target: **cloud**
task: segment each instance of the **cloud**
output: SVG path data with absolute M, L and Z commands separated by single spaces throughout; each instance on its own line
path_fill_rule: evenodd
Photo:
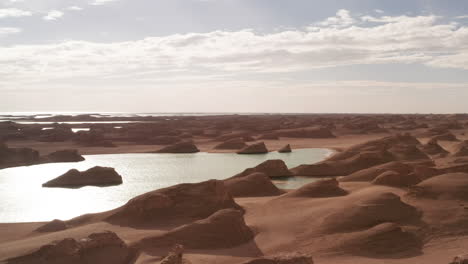
M 44 20 L 53 21 L 58 19 L 64 16 L 64 12 L 57 10 L 52 10 L 48 12 L 46 16 L 43 17 Z
M 67 8 L 67 10 L 74 11 L 80 11 L 84 9 L 78 6 L 71 6 Z
M 314 24 L 306 29 L 290 29 L 268 34 L 258 33 L 251 30 L 229 31 L 216 31 L 203 33 L 178 34 L 161 37 L 153 37 L 132 41 L 108 43 L 99 43 L 84 41 L 67 41 L 51 44 L 0 47 L 0 78 L 5 86 L 13 83 L 14 87 L 36 83 L 68 82 L 72 79 L 91 79 L 97 82 L 126 81 L 133 83 L 178 82 L 182 80 L 216 79 L 220 76 L 229 76 L 235 80 L 239 76 L 246 76 L 296 72 L 351 65 L 400 64 L 417 64 L 441 68 L 468 69 L 468 27 L 458 25 L 434 15 L 420 16 L 389 16 L 375 17 L 371 20 L 362 16 L 353 16 L 349 11 L 339 10 L 337 15 Z
M 15 8 L 6 8 L 4 9 L 0 9 L 0 18 L 17 17 L 31 16 L 32 14 L 32 12 L 19 9 Z
M 355 23 L 355 19 L 351 16 L 349 11 L 344 9 L 341 9 L 337 11 L 336 16 L 327 18 L 327 19 L 319 23 L 318 24 L 318 25 L 323 26 L 345 27 L 346 27 Z
M 90 4 L 93 5 L 102 5 L 117 1 L 119 0 L 95 0 Z
M 23 30 L 22 29 L 13 27 L 0 27 L 0 38 L 2 35 L 6 35 L 19 33 Z

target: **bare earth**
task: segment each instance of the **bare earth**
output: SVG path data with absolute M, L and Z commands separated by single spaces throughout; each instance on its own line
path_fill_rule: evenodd
M 188 263 L 198 264 L 213 263 L 240 264 L 256 258 L 283 255 L 295 252 L 312 256 L 314 263 L 323 264 L 367 264 L 450 263 L 455 256 L 468 253 L 468 157 L 454 155 L 468 137 L 468 129 L 465 117 L 442 116 L 434 120 L 421 116 L 390 121 L 382 117 L 361 117 L 360 122 L 376 122 L 386 131 L 368 132 L 349 132 L 342 117 L 329 119 L 338 126 L 330 129 L 336 137 L 324 138 L 281 136 L 277 139 L 258 139 L 259 132 L 251 133 L 256 140 L 245 143 L 264 142 L 270 151 L 275 151 L 289 143 L 293 149 L 304 148 L 330 148 L 338 152 L 324 162 L 333 169 L 340 168 L 349 173 L 333 175 L 338 176 L 338 181 L 327 188 L 344 190 L 344 195 L 324 192 L 317 196 L 316 190 L 330 190 L 318 185 L 303 191 L 289 190 L 281 195 L 262 197 L 232 197 L 234 202 L 221 208 L 243 208 L 245 224 L 254 234 L 252 239 L 237 237 L 229 229 L 233 226 L 220 224 L 215 220 L 210 220 L 211 214 L 199 215 L 199 205 L 191 199 L 168 202 L 162 198 L 153 201 L 151 197 L 170 197 L 165 189 L 111 211 L 89 215 L 66 221 L 67 229 L 53 232 L 39 232 L 35 230 L 47 223 L 0 223 L 0 263 L 34 263 L 12 258 L 26 255 L 49 243 L 67 238 L 82 239 L 93 233 L 107 230 L 114 232 L 128 245 L 138 249 L 135 258 L 125 263 L 159 263 L 167 254 L 171 244 L 185 244 L 184 260 Z M 116 147 L 95 147 L 78 145 L 72 140 L 57 142 L 42 142 L 32 138 L 6 140 L 9 148 L 25 147 L 38 150 L 41 156 L 63 149 L 76 149 L 82 154 L 138 153 L 154 151 L 168 144 L 138 144 L 133 141 L 114 141 Z M 428 129 L 445 126 L 448 121 L 461 125 L 456 128 L 446 128 L 451 133 L 457 137 L 457 141 L 438 140 L 437 144 L 449 153 L 444 155 L 428 154 L 424 146 L 437 134 L 429 134 Z M 237 152 L 235 149 L 214 149 L 221 141 L 213 137 L 194 134 L 191 138 L 201 152 Z M 191 186 L 174 186 L 175 190 L 198 197 L 202 200 L 214 198 L 207 193 L 191 193 Z M 389 163 L 398 177 L 388 180 L 380 167 Z M 407 126 L 408 120 L 428 124 L 427 128 L 400 129 L 398 125 Z M 303 169 L 304 175 L 312 177 L 324 167 L 308 167 Z M 213 234 L 220 234 L 225 240 L 213 244 L 209 239 L 219 239 Z M 214 246 L 228 240 L 231 246 Z M 167 207 L 160 210 L 158 203 L 168 203 Z M 411 171 L 407 173 L 400 172 L 407 168 Z M 222 129 L 221 135 L 228 133 Z M 412 135 L 400 136 L 408 132 Z

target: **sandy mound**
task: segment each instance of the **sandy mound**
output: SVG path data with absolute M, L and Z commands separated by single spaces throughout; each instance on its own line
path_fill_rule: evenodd
M 134 256 L 133 250 L 128 247 L 115 233 L 107 231 L 108 232 L 94 233 L 85 238 L 78 241 L 72 238 L 68 238 L 45 245 L 30 254 L 7 260 L 7 264 L 100 264 L 104 263 L 123 264 L 130 263 Z
M 395 160 L 399 160 L 410 161 L 416 160 L 431 159 L 415 145 L 396 144 L 388 148 L 388 151 L 393 155 Z
M 277 134 L 275 133 L 268 133 L 264 134 L 258 137 L 257 140 L 278 140 L 279 138 Z
M 4 168 L 18 166 L 30 165 L 35 164 L 39 162 L 39 152 L 29 148 L 9 148 L 4 144 L 0 143 L 0 168 Z
M 123 206 L 103 214 L 109 222 L 127 225 L 150 224 L 157 224 L 164 221 L 175 222 L 179 221 L 184 222 L 205 218 L 217 211 L 221 209 L 232 208 L 242 210 L 240 206 L 235 203 L 222 181 L 214 180 L 191 184 L 181 184 L 170 187 L 157 190 L 138 196 L 130 200 Z
M 372 182 L 373 184 L 378 185 L 383 185 L 397 187 L 404 187 L 413 185 L 417 184 L 421 181 L 414 173 L 407 175 L 409 174 L 403 174 L 393 171 L 386 171 L 375 178 Z
M 51 162 L 76 162 L 85 160 L 83 156 L 80 155 L 76 149 L 69 149 L 67 150 L 62 150 L 53 152 L 46 156 L 47 159 Z
M 437 140 L 430 140 L 429 142 L 424 145 L 423 145 L 419 148 L 425 153 L 429 155 L 439 155 L 443 156 L 449 153 L 448 152 L 438 144 Z
M 166 145 L 173 144 L 177 143 L 181 141 L 181 137 L 175 136 L 171 136 L 165 135 L 163 136 L 159 136 L 153 137 L 148 140 L 148 143 L 158 145 Z
M 54 232 L 61 231 L 67 229 L 67 225 L 66 222 L 56 219 L 52 221 L 47 223 L 44 225 L 36 229 L 37 232 Z
M 404 223 L 410 223 L 419 220 L 420 212 L 415 208 L 401 201 L 400 197 L 393 193 L 387 192 L 385 193 L 373 193 L 363 197 L 351 203 L 331 214 L 325 217 L 322 224 L 325 232 L 330 233 L 348 232 L 371 228 L 373 226 L 387 222 Z
M 184 247 L 182 245 L 178 245 L 178 244 L 174 246 L 173 246 L 169 253 L 168 254 L 164 259 L 159 262 L 159 264 L 182 264 L 186 263 L 183 258 Z
M 270 179 L 265 173 L 256 172 L 246 176 L 240 177 L 234 177 L 223 181 L 230 194 L 234 197 L 250 197 L 273 196 L 280 195 L 281 193 L 279 189 L 272 183 Z
M 424 197 L 436 199 L 446 199 L 451 200 L 453 199 L 468 200 L 468 173 L 449 173 L 433 177 L 422 182 L 417 185 L 410 191 L 409 195 L 414 195 L 420 197 Z
M 378 176 L 385 172 L 389 171 L 393 171 L 402 175 L 406 175 L 410 174 L 413 170 L 413 166 L 400 162 L 391 162 L 376 166 L 365 169 L 356 172 L 347 176 L 338 179 L 343 182 L 356 181 L 372 181 Z
M 335 249 L 341 252 L 345 252 L 350 254 L 371 257 L 376 257 L 380 258 L 385 257 L 399 258 L 412 256 L 420 254 L 423 243 L 417 236 L 409 232 L 403 231 L 401 227 L 394 223 L 383 223 L 363 231 L 346 234 L 345 237 L 337 241 L 337 245 Z
M 459 141 L 456 137 L 456 136 L 449 132 L 443 134 L 437 135 L 431 138 L 431 140 L 440 141 Z
M 286 165 L 283 160 L 282 160 L 276 159 L 278 160 L 268 160 L 261 163 L 255 167 L 253 168 L 249 168 L 238 174 L 232 177 L 241 177 L 249 175 L 255 172 L 258 172 L 263 173 L 270 177 L 285 177 L 292 176 L 292 173 L 291 173 Z
M 246 145 L 244 139 L 239 137 L 240 138 L 233 138 L 226 141 L 215 146 L 214 148 L 217 149 L 241 149 L 245 147 Z
M 245 223 L 242 212 L 234 209 L 224 209 L 217 212 L 205 219 L 194 222 L 174 229 L 161 235 L 142 239 L 138 244 L 143 248 L 157 248 L 171 246 L 175 244 L 181 244 L 188 248 L 197 249 L 207 249 L 230 248 L 247 242 L 253 238 L 254 234 Z
M 468 141 L 463 141 L 455 146 L 453 151 L 452 156 L 457 157 L 463 157 L 468 156 Z
M 281 137 L 302 138 L 335 138 L 335 136 L 329 129 L 325 128 L 302 128 L 298 129 L 283 129 L 276 131 L 276 134 Z
M 234 132 L 226 134 L 225 134 L 216 138 L 217 141 L 224 141 L 222 142 L 235 138 L 241 138 L 245 141 L 251 141 L 253 140 L 249 132 Z
M 277 151 L 280 153 L 288 153 L 292 152 L 292 150 L 290 144 L 288 144 L 284 146 Z
M 263 154 L 268 153 L 268 150 L 265 145 L 264 142 L 259 142 L 245 147 L 236 153 L 241 154 Z
M 377 133 L 383 133 L 387 132 L 387 130 L 379 126 L 379 125 L 376 121 L 372 120 L 367 120 L 363 121 L 355 121 L 344 123 L 341 127 L 346 130 L 350 130 L 349 132 L 355 133 L 356 134 Z
M 311 256 L 309 255 L 304 254 L 300 253 L 287 253 L 289 254 L 284 254 L 276 256 L 258 258 L 241 263 L 243 264 L 314 264 L 314 262 Z
M 423 159 L 428 159 L 430 158 L 416 147 L 420 145 L 419 140 L 408 134 L 402 135 L 398 134 L 393 136 L 371 141 L 353 146 L 341 152 L 337 153 L 325 161 L 310 165 L 301 165 L 295 168 L 291 169 L 294 175 L 311 176 L 341 176 L 348 175 L 357 171 L 392 161 L 405 160 L 409 161 Z
M 91 185 L 92 186 L 105 186 L 122 184 L 122 177 L 116 172 L 114 168 L 96 166 L 85 171 L 81 172 L 75 169 L 72 169 L 60 176 L 43 184 L 42 187 L 62 187 L 69 188 L 85 186 Z
M 199 152 L 199 150 L 195 145 L 193 142 L 182 142 L 178 143 L 165 147 L 162 148 L 157 151 L 153 152 L 154 153 L 195 153 Z
M 331 197 L 347 195 L 347 191 L 346 191 L 339 187 L 339 182 L 334 178 L 332 179 L 328 179 L 316 181 L 303 186 L 295 190 L 289 192 L 281 196 L 280 198 L 291 198 L 302 197 L 307 198 Z
M 455 257 L 454 257 L 453 261 L 448 264 L 464 264 L 468 263 L 468 254 L 463 254 L 465 255 L 459 255 Z
M 367 152 L 357 153 L 347 158 L 340 160 L 326 160 L 326 161 L 310 165 L 301 165 L 297 167 L 291 169 L 291 171 L 294 175 L 301 176 L 335 176 L 348 175 L 354 172 L 367 168 L 380 164 L 392 161 L 393 158 L 391 154 L 386 151 L 365 151 Z

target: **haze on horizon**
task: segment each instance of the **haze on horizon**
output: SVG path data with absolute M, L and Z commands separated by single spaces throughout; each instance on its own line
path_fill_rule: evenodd
M 30 111 L 131 112 L 275 112 L 422 113 L 468 113 L 468 1 L 406 0 L 384 1 L 371 0 L 327 1 L 303 0 L 285 1 L 277 0 L 0 0 L 0 112 Z

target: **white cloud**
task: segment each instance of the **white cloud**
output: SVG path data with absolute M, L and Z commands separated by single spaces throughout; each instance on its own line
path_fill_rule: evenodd
M 84 9 L 78 6 L 71 6 L 67 8 L 67 10 L 74 11 L 80 11 Z
M 64 12 L 57 10 L 52 10 L 48 12 L 46 16 L 43 17 L 44 21 L 45 20 L 51 21 L 56 20 L 64 16 Z
M 468 15 L 464 15 L 455 17 L 457 19 L 464 19 L 468 18 Z
M 101 5 L 108 4 L 108 3 L 117 1 L 119 0 L 95 0 L 90 4 L 93 5 Z
M 32 12 L 19 9 L 15 8 L 7 8 L 3 9 L 0 9 L 0 18 L 14 17 L 18 17 L 31 16 L 32 14 Z
M 326 20 L 319 23 L 317 23 L 321 26 L 329 26 L 342 27 L 346 27 L 354 23 L 355 23 L 355 19 L 351 17 L 349 10 L 341 9 L 337 11 L 336 16 L 327 18 Z
M 162 37 L 151 37 L 133 41 L 109 43 L 98 43 L 83 41 L 68 41 L 52 44 L 0 47 L 0 81 L 11 84 L 63 82 L 75 78 L 99 80 L 103 82 L 111 80 L 127 80 L 133 82 L 179 81 L 183 79 L 215 79 L 221 76 L 243 76 L 257 74 L 303 71 L 313 69 L 362 64 L 388 64 L 395 63 L 427 65 L 433 67 L 468 69 L 468 27 L 446 22 L 433 15 L 419 16 L 374 17 L 378 24 L 367 23 L 369 19 L 361 17 L 354 17 L 347 11 L 340 10 L 337 15 L 306 29 L 291 29 L 263 35 L 250 30 L 233 31 L 216 31 L 205 33 L 178 34 Z
M 20 33 L 22 30 L 20 28 L 10 27 L 0 27 L 0 38 L 2 35 L 6 35 Z

